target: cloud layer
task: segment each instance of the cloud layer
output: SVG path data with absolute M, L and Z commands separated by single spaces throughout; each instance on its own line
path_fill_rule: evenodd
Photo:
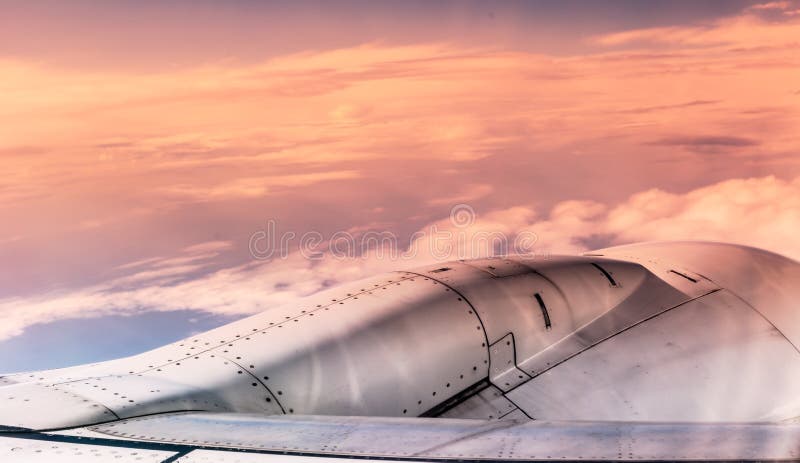
M 148 259 L 122 266 L 135 272 L 102 284 L 67 292 L 33 297 L 0 300 L 0 312 L 5 315 L 0 330 L 0 340 L 21 334 L 27 326 L 69 318 L 129 315 L 150 311 L 196 310 L 225 315 L 251 314 L 293 301 L 329 286 L 386 271 L 411 267 L 439 260 L 493 255 L 495 242 L 484 237 L 503 236 L 510 240 L 523 235 L 535 238 L 526 242 L 530 252 L 543 254 L 583 252 L 595 246 L 654 240 L 709 240 L 748 244 L 800 259 L 800 243 L 796 238 L 796 230 L 800 229 L 800 178 L 790 181 L 766 177 L 729 180 L 681 194 L 671 193 L 655 189 L 638 193 L 612 207 L 590 201 L 563 201 L 542 217 L 532 208 L 521 206 L 493 211 L 460 225 L 449 218 L 429 224 L 418 232 L 409 246 L 393 256 L 391 249 L 373 250 L 346 258 L 325 249 L 325 242 L 318 247 L 324 251 L 311 258 L 298 251 L 289 253 L 287 257 L 212 270 L 208 266 L 218 254 L 229 249 L 233 243 L 223 242 L 204 243 L 184 249 L 179 256 Z

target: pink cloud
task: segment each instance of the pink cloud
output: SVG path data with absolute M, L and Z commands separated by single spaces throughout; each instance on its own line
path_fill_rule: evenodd
M 788 2 L 772 2 L 750 7 L 739 15 L 720 19 L 708 24 L 673 26 L 637 29 L 600 35 L 591 39 L 591 43 L 604 46 L 660 44 L 701 47 L 745 46 L 749 47 L 768 46 L 782 46 L 791 47 L 796 42 L 798 23 L 792 19 L 780 22 L 770 21 L 760 17 L 757 13 L 774 10 L 783 11 L 792 5 Z
M 0 172 L 0 256 L 11 271 L 0 275 L 0 287 L 19 297 L 0 300 L 6 338 L 33 324 L 63 318 L 191 307 L 221 313 L 250 313 L 313 292 L 327 281 L 352 279 L 396 265 L 373 256 L 353 262 L 292 260 L 254 264 L 230 258 L 264 218 L 278 217 L 298 232 L 329 226 L 362 233 L 377 227 L 410 232 L 426 223 L 448 229 L 447 211 L 453 203 L 468 202 L 482 213 L 463 232 L 476 239 L 496 230 L 513 237 L 530 232 L 541 252 L 582 251 L 599 241 L 620 242 L 647 239 L 703 238 L 745 242 L 798 256 L 788 232 L 795 226 L 797 185 L 800 107 L 796 104 L 800 20 L 794 17 L 766 20 L 765 7 L 704 24 L 640 29 L 596 36 L 587 47 L 570 54 L 426 43 L 399 46 L 376 43 L 325 51 L 309 51 L 251 62 L 225 61 L 145 72 L 123 67 L 66 68 L 19 58 L 0 60 L 1 107 Z M 434 259 L 424 236 L 411 243 L 420 248 L 417 263 Z M 451 248 L 455 254 L 483 255 L 491 250 L 483 245 Z M 116 278 L 135 278 L 139 288 L 113 286 Z M 233 245 L 208 245 L 175 253 L 194 242 L 229 242 Z M 91 282 L 70 277 L 93 272 Z M 62 288 L 44 295 L 40 288 Z
M 787 1 L 774 1 L 765 3 L 755 4 L 748 7 L 747 10 L 785 10 L 791 8 L 791 2 Z
M 297 251 L 286 258 L 227 267 L 194 277 L 195 272 L 208 266 L 213 255 L 193 257 L 196 251 L 221 252 L 229 248 L 223 243 L 206 243 L 188 248 L 183 255 L 137 262 L 134 273 L 103 284 L 41 296 L 0 300 L 0 313 L 4 313 L 4 322 L 0 328 L 0 340 L 19 335 L 29 326 L 61 319 L 133 314 L 142 311 L 165 311 L 191 309 L 229 315 L 254 313 L 296 300 L 338 282 L 350 281 L 378 273 L 421 265 L 444 259 L 487 256 L 494 254 L 493 237 L 504 236 L 510 240 L 523 235 L 534 254 L 577 253 L 589 250 L 587 243 L 600 234 L 610 244 L 657 240 L 709 240 L 748 244 L 800 259 L 800 243 L 796 238 L 796 230 L 800 229 L 800 178 L 790 181 L 764 177 L 728 180 L 680 194 L 656 189 L 640 192 L 613 206 L 590 201 L 562 201 L 543 216 L 527 206 L 506 208 L 475 216 L 463 225 L 457 225 L 448 218 L 426 225 L 409 247 L 393 258 L 377 248 L 357 257 L 343 258 L 329 252 L 309 260 Z

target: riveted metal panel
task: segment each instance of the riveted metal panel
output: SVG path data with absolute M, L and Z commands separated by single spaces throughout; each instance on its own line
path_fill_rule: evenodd
M 468 455 L 474 458 L 503 460 L 594 461 L 759 461 L 775 459 L 795 459 L 798 454 L 795 441 L 798 430 L 774 425 L 731 425 L 612 423 L 555 423 L 530 421 L 525 423 L 490 431 L 474 439 L 465 439 L 438 447 L 431 453 L 444 458 L 457 458 L 461 455 Z
M 272 328 L 232 344 L 224 356 L 236 359 L 269 387 L 287 413 L 349 413 L 363 415 L 416 416 L 432 408 L 488 375 L 488 352 L 482 327 L 471 306 L 459 295 L 435 280 L 414 275 L 396 274 L 367 281 L 313 298 L 303 306 L 307 312 L 298 318 L 276 319 Z
M 689 302 L 639 324 L 583 352 L 508 393 L 509 398 L 530 415 L 538 419 L 566 420 L 729 421 L 781 420 L 797 415 L 797 391 L 800 387 L 800 355 L 772 326 L 734 295 L 722 290 Z
M 524 273 L 506 277 L 495 277 L 490 273 L 464 263 L 448 263 L 448 272 L 434 273 L 438 267 L 415 269 L 415 273 L 428 276 L 442 282 L 457 291 L 467 299 L 476 310 L 484 326 L 490 343 L 494 343 L 513 330 L 517 334 L 521 349 L 527 349 L 530 342 L 530 350 L 536 352 L 568 333 L 569 324 L 564 317 L 569 317 L 569 311 L 563 298 L 558 289 L 546 280 L 529 269 Z M 545 327 L 545 320 L 534 297 L 537 292 L 545 296 L 554 312 L 558 312 L 560 321 L 555 329 L 548 332 Z M 504 261 L 492 261 L 499 265 Z
M 504 396 L 502 391 L 494 386 L 490 385 L 452 408 L 439 415 L 440 418 L 476 419 L 487 420 L 500 419 L 508 415 L 517 410 L 517 407 Z M 521 419 L 527 419 L 523 414 Z
M 458 293 L 430 278 L 398 273 L 340 287 L 308 298 L 299 305 L 278 308 L 131 358 L 58 372 L 53 377 L 63 380 L 48 382 L 45 374 L 34 379 L 45 385 L 53 384 L 107 406 L 123 417 L 180 410 L 235 411 L 265 413 L 316 413 L 417 415 L 429 410 L 488 376 L 488 347 L 482 326 L 472 307 Z M 48 428 L 63 426 L 62 420 L 53 418 L 41 426 Z M 108 371 L 125 373 L 102 375 Z
M 274 398 L 265 387 L 236 364 L 213 354 L 203 354 L 194 358 L 172 364 L 141 374 L 97 377 L 62 384 L 58 387 L 95 399 L 104 404 L 122 418 L 166 411 L 193 410 L 256 412 L 268 414 L 281 413 L 281 409 Z
M 524 265 L 512 259 L 496 258 L 489 258 L 485 259 L 464 260 L 463 263 L 477 269 L 488 273 L 495 277 L 506 277 L 524 274 L 531 273 L 531 269 Z
M 687 296 L 661 280 L 648 274 L 636 287 L 628 286 L 628 296 L 612 308 L 582 326 L 576 327 L 567 335 L 547 348 L 527 357 L 519 353 L 518 366 L 530 375 L 538 375 L 590 347 L 646 319 L 687 301 Z M 577 298 L 574 293 L 581 288 L 570 289 L 569 281 L 557 280 L 565 293 L 571 293 L 573 298 Z
M 800 263 L 776 254 L 749 247 L 719 243 L 697 242 L 665 242 L 638 244 L 605 249 L 596 252 L 619 259 L 625 259 L 641 263 L 660 275 L 665 275 L 675 281 L 691 287 L 693 283 L 669 270 L 674 269 L 703 278 L 700 282 L 713 281 L 714 285 L 724 288 L 740 297 L 770 321 L 796 348 L 800 349 L 800 274 Z
M 517 367 L 516 360 L 514 336 L 512 332 L 505 336 L 490 346 L 490 382 L 503 391 L 507 391 L 532 378 L 523 371 Z
M 0 386 L 4 386 L 14 384 L 21 382 L 19 379 L 15 378 L 11 375 L 6 376 L 0 377 Z
M 155 436 L 149 440 L 177 442 L 193 441 L 200 445 L 211 445 L 232 448 L 269 449 L 287 452 L 303 452 L 333 455 L 342 454 L 374 456 L 409 456 L 450 443 L 454 439 L 509 426 L 515 424 L 496 421 L 410 418 L 307 416 L 283 416 L 273 419 L 243 415 L 209 414 L 186 414 L 178 415 L 145 417 L 116 423 L 112 426 L 96 426 L 91 429 L 112 436 L 126 438 L 133 436 Z
M 628 251 L 626 247 L 621 247 L 593 252 L 592 255 L 603 254 L 597 258 L 598 264 L 610 259 L 633 262 L 641 265 L 656 276 L 691 298 L 700 296 L 720 287 L 717 283 L 685 266 L 680 260 L 675 261 L 674 249 L 665 255 L 672 257 L 665 260 L 665 256 L 658 253 L 643 255 L 639 253 Z
M 351 283 L 318 293 L 302 300 L 297 304 L 291 304 L 272 308 L 258 314 L 142 354 L 132 358 L 137 358 L 137 365 L 144 366 L 143 371 L 159 368 L 167 364 L 186 360 L 205 353 L 227 354 L 234 345 L 252 341 L 263 342 L 265 335 L 274 335 L 277 330 L 335 308 L 340 299 L 359 298 L 357 293 L 372 289 L 385 290 L 384 286 L 397 283 L 409 277 L 399 274 L 390 275 Z
M 524 421 L 532 419 L 525 415 L 523 411 L 515 407 L 516 408 L 507 414 L 500 417 L 500 420 L 507 421 Z
M 644 319 L 690 299 L 688 295 L 655 276 L 639 264 L 594 257 L 552 257 L 548 258 L 520 258 L 508 277 L 497 277 L 482 268 L 493 262 L 500 269 L 506 260 L 485 260 L 476 265 L 449 264 L 445 267 L 435 266 L 416 270 L 418 274 L 430 275 L 458 291 L 476 308 L 491 343 L 496 343 L 510 332 L 514 333 L 516 363 L 521 371 L 511 372 L 500 382 L 496 377 L 492 382 L 507 391 L 529 379 L 529 375 L 537 375 L 600 341 L 621 331 Z M 527 273 L 519 272 L 520 266 L 527 268 Z
M 0 378 L 0 386 L 4 385 L 20 383 L 34 383 L 38 382 L 47 384 L 51 383 L 83 378 L 90 376 L 84 373 L 97 366 L 106 364 L 111 362 L 101 362 L 101 363 L 81 365 L 70 367 L 57 369 L 21 372 L 5 375 Z M 71 372 L 77 372 L 74 378 L 70 376 Z
M 759 423 L 739 424 L 579 422 L 453 420 L 449 419 L 284 416 L 269 418 L 242 415 L 183 414 L 136 419 L 120 423 L 116 427 L 96 426 L 97 430 L 112 436 L 126 437 L 139 435 L 160 436 L 153 440 L 165 442 L 185 442 L 217 448 L 216 455 L 226 455 L 225 448 L 280 452 L 287 458 L 297 455 L 335 457 L 388 458 L 398 460 L 452 459 L 461 461 L 494 460 L 685 461 L 753 461 L 796 460 L 800 454 L 796 445 L 800 438 L 800 426 L 793 424 L 771 424 Z
M 492 274 L 486 270 L 470 265 L 463 261 L 457 262 L 448 262 L 444 264 L 438 264 L 412 269 L 408 273 L 416 274 L 425 277 L 432 278 L 440 282 L 448 285 L 455 284 L 463 284 L 467 282 L 477 283 L 483 281 L 493 278 Z
M 43 439 L 36 440 L 0 435 L 0 461 L 11 463 L 79 463 L 90 461 L 98 462 L 141 463 L 162 463 L 175 456 L 177 452 L 153 449 L 127 448 L 123 446 L 99 445 L 87 442 L 65 442 L 57 440 L 50 441 Z
M 520 258 L 520 261 L 533 269 L 540 275 L 556 286 L 568 305 L 573 328 L 579 328 L 617 306 L 630 296 L 650 275 L 644 267 L 633 263 L 607 260 L 600 262 L 597 258 L 574 257 L 553 257 L 549 258 Z M 606 274 L 613 277 L 615 284 L 611 284 Z M 597 264 L 602 264 L 598 269 Z
M 336 457 L 327 456 L 323 457 L 315 457 L 304 455 L 271 454 L 257 453 L 228 452 L 216 450 L 195 450 L 175 460 L 175 463 L 291 463 L 353 463 L 353 458 L 348 456 Z M 359 458 L 358 463 L 385 463 L 385 460 L 375 459 L 365 459 Z
M 566 332 L 551 344 L 537 350 L 524 349 L 518 340 L 517 359 L 519 367 L 530 375 L 537 375 L 600 341 L 666 309 L 688 301 L 690 296 L 657 277 L 639 264 L 596 258 L 559 258 L 546 259 L 526 259 L 522 261 L 557 287 L 558 292 L 563 295 L 568 311 Z M 523 340 L 522 334 L 518 334 L 516 339 Z
M 143 374 L 144 377 L 152 378 L 162 383 L 185 384 L 192 385 L 203 390 L 203 400 L 214 400 L 224 408 L 233 411 L 269 414 L 277 414 L 283 412 L 273 392 L 268 389 L 260 379 L 250 374 L 246 367 L 235 361 L 230 360 L 211 352 L 207 352 L 181 362 L 166 365 L 161 368 Z M 198 406 L 196 402 L 188 405 L 194 407 Z
M 0 423 L 4 426 L 32 429 L 48 429 L 97 423 L 118 419 L 115 415 L 100 403 L 78 394 L 65 388 L 28 383 L 22 383 L 8 386 L 0 387 Z

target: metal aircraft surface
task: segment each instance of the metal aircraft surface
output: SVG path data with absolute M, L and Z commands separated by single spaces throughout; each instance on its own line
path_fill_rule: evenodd
M 130 358 L 68 368 L 0 376 L 0 461 L 105 461 L 196 462 L 327 461 L 345 459 L 412 461 L 580 460 L 797 460 L 800 450 L 800 263 L 758 249 L 715 243 L 675 242 L 630 245 L 590 252 L 581 256 L 511 257 L 454 262 L 387 274 L 338 287 Z

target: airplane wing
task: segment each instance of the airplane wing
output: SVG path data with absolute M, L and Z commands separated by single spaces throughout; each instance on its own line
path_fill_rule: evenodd
M 322 458 L 409 461 L 472 461 L 539 460 L 734 461 L 800 460 L 800 264 L 780 256 L 741 246 L 690 242 L 645 244 L 600 250 L 581 256 L 516 257 L 453 262 L 379 276 L 326 290 L 307 298 L 132 357 L 89 365 L 0 376 L 0 462 L 129 461 L 184 462 L 317 461 Z
M 14 431 L 0 432 L 0 461 L 52 462 L 56 461 L 183 462 L 263 462 L 350 461 L 354 459 L 372 461 L 530 461 L 535 460 L 600 461 L 796 461 L 800 455 L 800 425 L 792 423 L 645 423 L 623 422 L 551 422 L 541 421 L 315 416 L 284 416 L 266 417 L 258 415 L 187 412 L 149 416 L 63 431 L 41 433 Z

